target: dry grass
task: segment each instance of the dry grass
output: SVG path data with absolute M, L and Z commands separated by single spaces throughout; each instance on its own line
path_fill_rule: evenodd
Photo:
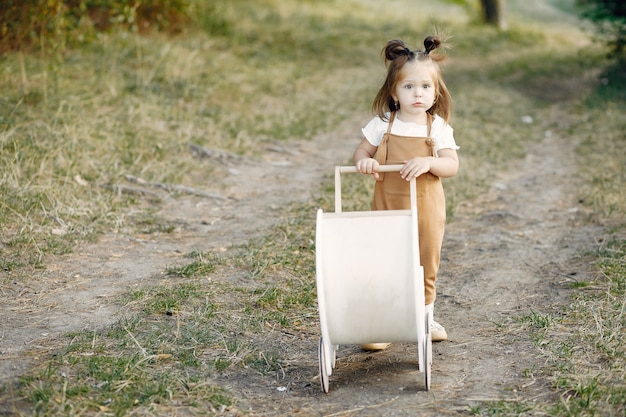
M 299 2 L 294 0 L 239 9 L 236 2 L 218 2 L 210 16 L 199 11 L 198 23 L 203 29 L 172 39 L 111 34 L 90 46 L 63 54 L 12 55 L 2 59 L 0 82 L 4 89 L 0 104 L 1 279 L 27 279 L 30 268 L 45 268 L 46 254 L 70 252 L 78 241 L 94 238 L 103 231 L 134 231 L 152 211 L 145 197 L 119 192 L 129 175 L 155 183 L 201 188 L 203 179 L 193 173 L 189 142 L 234 155 L 254 155 L 260 143 L 305 138 L 333 130 L 344 117 L 367 111 L 382 71 L 377 51 L 391 36 L 404 38 L 416 46 L 428 31 L 416 29 L 414 17 L 407 18 L 402 1 Z M 437 24 L 451 28 L 456 46 L 445 75 L 457 103 L 453 124 L 463 137 L 463 168 L 458 178 L 446 184 L 451 219 L 458 201 L 469 200 L 484 190 L 491 173 L 524 156 L 524 145 L 547 127 L 522 123 L 522 116 L 538 117 L 544 109 L 559 102 L 572 112 L 570 133 L 581 145 L 581 174 L 588 185 L 581 197 L 595 210 L 594 220 L 614 225 L 614 237 L 596 251 L 597 280 L 584 288 L 559 319 L 538 312 L 510 325 L 510 329 L 524 328 L 536 338 L 538 349 L 552 365 L 546 372 L 561 400 L 554 404 L 485 404 L 473 411 L 486 415 L 516 415 L 522 412 L 556 415 L 610 415 L 624 405 L 624 224 L 624 142 L 623 101 L 584 95 L 596 91 L 592 79 L 604 62 L 599 51 L 580 53 L 585 37 L 568 24 L 528 27 L 527 20 L 511 20 L 511 31 L 505 35 L 472 24 L 464 9 L 437 2 L 430 12 L 446 10 L 449 20 L 423 18 L 424 28 Z M 263 238 L 223 255 L 193 253 L 188 266 L 169 270 L 170 284 L 128 294 L 125 318 L 104 332 L 68 334 L 66 347 L 47 359 L 46 365 L 22 378 L 17 394 L 40 415 L 154 412 L 175 403 L 188 410 L 225 408 L 235 401 L 216 382 L 224 374 L 270 375 L 280 373 L 287 359 L 283 346 L 318 325 L 313 284 L 314 253 L 310 215 L 314 207 L 328 205 L 330 184 L 325 184 L 317 201 L 290 209 L 288 218 Z M 356 205 L 369 204 L 360 195 L 363 183 L 346 183 L 346 193 Z M 528 14 L 538 2 L 515 2 L 515 9 Z M 558 83 L 567 75 L 578 83 Z M 224 278 L 238 276 L 240 283 Z

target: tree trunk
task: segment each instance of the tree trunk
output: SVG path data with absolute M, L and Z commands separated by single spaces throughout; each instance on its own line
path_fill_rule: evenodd
M 481 6 L 483 15 L 483 19 L 485 23 L 497 26 L 501 30 L 507 30 L 507 24 L 504 15 L 504 10 L 502 0 L 481 0 Z

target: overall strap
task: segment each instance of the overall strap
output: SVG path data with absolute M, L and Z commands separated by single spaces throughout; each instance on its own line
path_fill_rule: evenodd
M 386 164 L 387 156 L 387 149 L 389 138 L 396 113 L 392 112 L 390 116 L 388 127 L 386 132 L 383 136 L 382 140 L 378 147 L 377 152 L 377 160 L 381 165 Z
M 376 155 L 376 159 L 379 165 L 385 165 L 387 160 L 387 151 L 388 147 L 389 135 L 391 132 L 393 122 L 395 118 L 396 113 L 392 112 L 390 116 L 387 132 L 383 136 L 382 140 L 378 147 Z M 384 173 L 379 173 L 379 178 L 376 179 L 381 182 L 384 178 Z
M 435 144 L 435 142 L 431 135 L 431 130 L 433 121 L 433 117 L 430 113 L 426 112 L 427 118 L 427 138 L 426 143 L 429 147 L 430 148 L 431 156 L 436 157 Z
M 395 118 L 396 112 L 392 112 L 390 116 L 390 120 L 388 125 L 387 134 L 391 133 L 391 130 L 393 122 Z

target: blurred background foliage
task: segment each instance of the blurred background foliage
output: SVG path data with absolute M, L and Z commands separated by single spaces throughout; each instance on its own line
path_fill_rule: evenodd
M 190 20 L 191 3 L 187 0 L 17 0 L 2 0 L 0 11 L 0 53 L 10 50 L 25 49 L 48 42 L 52 47 L 60 47 L 88 41 L 99 33 L 121 28 L 141 33 L 151 32 L 155 30 L 173 33 L 179 32 Z
M 43 45 L 57 49 L 89 41 L 97 37 L 99 33 L 121 29 L 139 33 L 164 32 L 172 34 L 181 32 L 186 25 L 193 25 L 215 35 L 230 35 L 231 21 L 224 19 L 223 8 L 234 8 L 240 11 L 248 0 L 215 1 L 178 0 L 2 0 L 0 10 L 0 54 L 13 50 L 22 50 Z M 608 47 L 613 55 L 623 62 L 626 49 L 626 2 L 622 0 L 576 0 L 579 14 L 594 23 L 598 34 L 597 39 Z M 478 14 L 486 24 L 497 24 L 501 29 L 506 30 L 505 5 L 501 0 L 448 0 L 447 3 L 453 3 L 463 7 L 469 12 Z M 255 7 L 260 3 L 274 3 L 267 0 L 255 1 Z
M 612 54 L 617 57 L 622 61 L 626 60 L 626 1 L 622 0 L 578 0 L 577 2 L 581 9 L 581 15 L 594 23 L 598 31 L 598 39 L 609 47 Z

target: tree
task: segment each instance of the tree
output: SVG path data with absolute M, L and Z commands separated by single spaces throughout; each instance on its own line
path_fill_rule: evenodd
M 495 26 L 502 30 L 507 30 L 507 24 L 504 15 L 504 10 L 502 0 L 481 0 L 481 6 L 483 18 L 484 22 Z

